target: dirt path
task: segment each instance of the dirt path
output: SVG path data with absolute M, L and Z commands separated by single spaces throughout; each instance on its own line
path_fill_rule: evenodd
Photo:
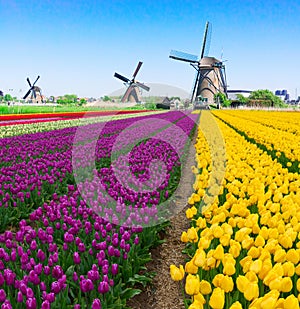
M 174 206 L 177 209 L 183 209 L 180 212 L 170 219 L 171 226 L 167 230 L 165 236 L 164 234 L 165 243 L 151 251 L 153 260 L 147 266 L 148 272 L 154 272 L 157 274 L 154 278 L 151 286 L 147 287 L 145 291 L 135 297 L 128 302 L 128 306 L 133 309 L 184 309 L 183 296 L 179 283 L 172 280 L 170 276 L 169 268 L 172 263 L 179 267 L 181 263 L 184 267 L 185 257 L 182 251 L 185 247 L 185 244 L 180 241 L 182 232 L 187 230 L 190 225 L 189 221 L 186 217 L 185 212 L 187 208 L 187 199 L 190 195 L 192 189 L 192 185 L 194 181 L 194 176 L 191 171 L 191 166 L 195 164 L 194 157 L 194 147 L 195 137 L 190 146 L 188 156 L 182 172 L 180 185 L 175 194 Z

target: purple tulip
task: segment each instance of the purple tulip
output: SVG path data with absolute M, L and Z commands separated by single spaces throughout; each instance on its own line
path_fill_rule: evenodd
M 23 295 L 21 291 L 18 291 L 17 298 L 17 302 L 23 302 Z
M 2 304 L 1 309 L 12 309 L 12 306 L 9 300 L 7 300 Z
M 77 281 L 78 280 L 78 276 L 76 272 L 74 272 L 72 278 L 73 276 L 73 281 Z
M 55 294 L 52 292 L 50 292 L 50 293 L 46 295 L 46 300 L 47 300 L 51 303 L 53 303 L 55 300 Z
M 4 272 L 4 278 L 8 286 L 9 285 L 13 285 L 15 280 L 16 275 L 13 271 L 9 269 L 5 269 Z
M 28 298 L 26 301 L 26 308 L 29 309 L 35 309 L 37 306 L 36 300 L 33 296 L 33 298 Z
M 84 280 L 80 281 L 80 287 L 81 291 L 87 293 L 85 292 L 89 292 L 93 290 L 94 288 L 93 282 L 89 279 L 82 279 Z
M 47 288 L 45 282 L 40 282 L 40 290 L 42 291 L 46 291 Z
M 111 269 L 112 275 L 116 275 L 118 272 L 118 264 L 112 264 Z
M 33 298 L 34 296 L 34 294 L 33 290 L 29 287 L 27 287 L 26 292 L 26 297 L 29 298 Z
M 81 262 L 80 256 L 78 252 L 74 252 L 73 256 L 73 260 L 75 264 L 80 264 Z
M 48 300 L 47 300 L 43 301 L 43 303 L 41 305 L 41 309 L 50 309 L 51 308 L 50 303 Z
M 6 292 L 2 289 L 0 289 L 0 302 L 4 302 L 6 299 Z
M 98 290 L 99 293 L 104 294 L 108 292 L 110 288 L 108 283 L 104 281 L 103 281 L 99 283 Z
M 92 309 L 101 309 L 102 308 L 101 303 L 101 301 L 97 298 L 96 300 L 95 298 L 92 304 Z
M 55 282 L 52 282 L 51 286 L 51 290 L 54 294 L 58 294 L 61 290 L 61 287 L 58 281 L 53 281 Z
M 57 265 L 53 267 L 52 272 L 52 276 L 56 279 L 58 279 L 62 277 L 63 275 L 63 270 L 61 266 L 59 265 Z
M 44 267 L 44 273 L 45 275 L 49 275 L 51 271 L 50 267 L 47 265 L 45 266 Z

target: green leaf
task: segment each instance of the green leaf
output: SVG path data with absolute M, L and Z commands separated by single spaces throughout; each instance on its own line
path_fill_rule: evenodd
M 141 284 L 145 287 L 146 285 L 152 281 L 152 279 L 148 277 L 143 275 L 136 274 L 133 276 L 135 277 L 129 278 L 128 282 L 135 284 L 137 283 Z
M 137 289 L 128 288 L 124 290 L 121 294 L 122 299 L 129 299 L 141 293 L 143 291 L 139 289 Z

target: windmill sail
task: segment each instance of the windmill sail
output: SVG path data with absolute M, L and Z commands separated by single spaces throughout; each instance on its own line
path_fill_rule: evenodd
M 133 75 L 131 80 L 128 78 L 118 73 L 114 72 L 114 77 L 115 77 L 121 80 L 127 84 L 125 85 L 128 85 L 127 89 L 121 100 L 121 102 L 131 101 L 136 103 L 140 102 L 140 88 L 144 89 L 145 91 L 149 91 L 150 89 L 149 87 L 135 80 L 136 77 L 143 63 L 144 62 L 139 61 L 135 70 L 134 71 Z
M 198 56 L 182 52 L 181 51 L 171 50 L 169 57 L 176 60 L 184 61 L 192 63 L 197 63 L 198 61 Z

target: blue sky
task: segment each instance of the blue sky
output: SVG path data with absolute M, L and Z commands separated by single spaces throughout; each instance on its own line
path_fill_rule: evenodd
M 122 83 L 113 77 L 115 71 L 130 77 L 138 61 L 145 62 L 137 78 L 143 82 L 168 84 L 191 91 L 195 72 L 189 64 L 169 59 L 170 50 L 175 49 L 194 54 L 200 54 L 204 29 L 206 21 L 212 22 L 212 32 L 209 55 L 225 59 L 227 78 L 229 89 L 269 89 L 273 91 L 277 89 L 287 89 L 293 99 L 296 92 L 300 95 L 299 61 L 300 41 L 300 1 L 269 0 L 261 1 L 219 1 L 215 0 L 207 1 L 198 0 L 190 1 L 148 1 L 112 0 L 108 1 L 32 0 L 0 0 L 0 32 L 1 44 L 0 89 L 6 93 L 13 89 L 12 94 L 21 97 L 27 90 L 27 75 L 33 82 L 38 74 L 41 78 L 38 83 L 45 95 L 60 95 L 68 93 L 74 93 L 80 96 L 100 97 L 122 87 Z

